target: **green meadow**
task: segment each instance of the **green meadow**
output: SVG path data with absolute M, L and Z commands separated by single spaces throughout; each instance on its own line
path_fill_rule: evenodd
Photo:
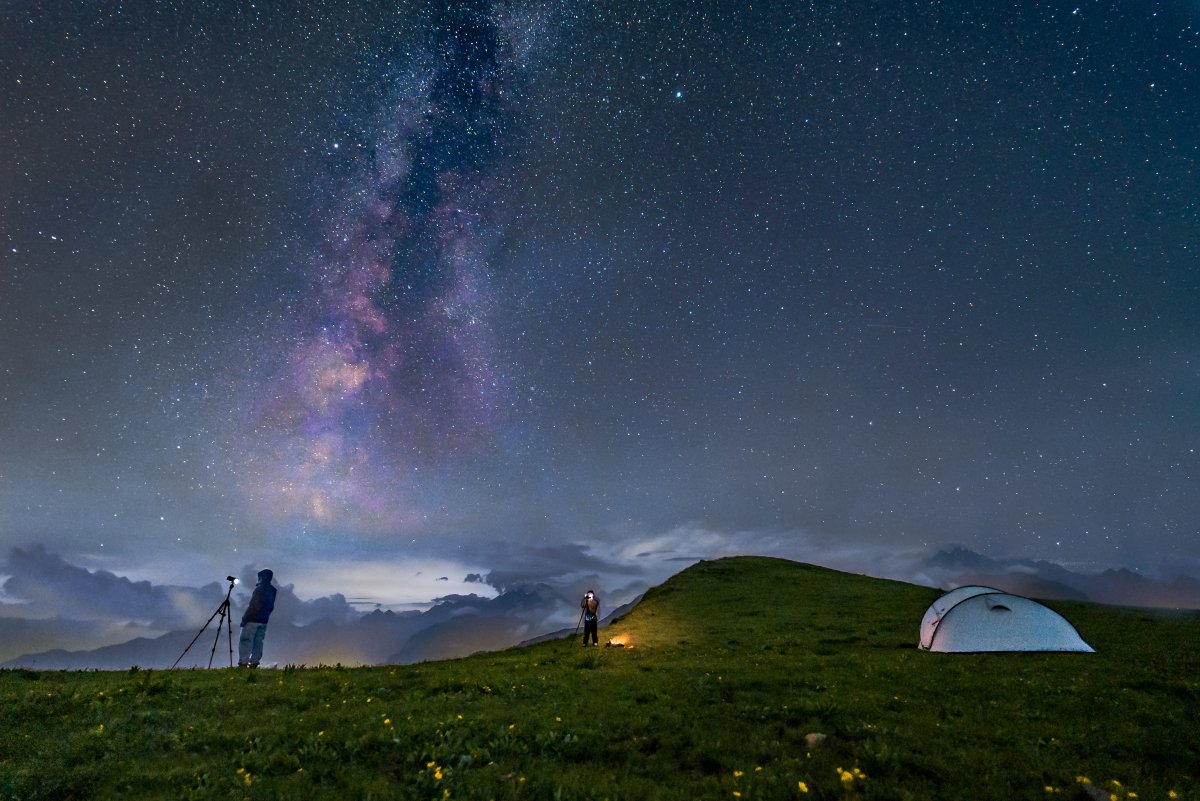
M 769 558 L 739 557 L 697 564 L 648 592 L 633 612 L 601 631 L 601 641 L 620 638 L 628 647 L 582 649 L 574 638 L 449 661 L 401 667 L 97 672 L 0 671 L 0 796 L 4 799 L 729 799 L 1200 799 L 1200 616 L 1074 603 L 1048 603 L 1071 620 L 1097 653 L 931 654 L 916 649 L 920 617 L 939 591 Z

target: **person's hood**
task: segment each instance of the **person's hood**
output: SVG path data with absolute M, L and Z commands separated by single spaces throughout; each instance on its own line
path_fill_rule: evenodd
M 269 583 L 273 577 L 273 571 L 269 569 L 263 569 L 257 573 L 258 581 L 260 584 L 265 583 Z

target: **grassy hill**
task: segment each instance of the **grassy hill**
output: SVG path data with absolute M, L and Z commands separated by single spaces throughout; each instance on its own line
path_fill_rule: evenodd
M 573 638 L 451 661 L 403 667 L 95 673 L 0 672 L 0 799 L 122 798 L 469 799 L 862 799 L 1197 798 L 1200 757 L 1200 617 L 1074 603 L 1051 603 L 1074 623 L 1098 654 L 928 654 L 915 649 L 920 618 L 938 591 L 774 559 L 742 557 L 698 564 L 648 592 L 639 607 L 600 633 L 632 647 L 582 649 Z

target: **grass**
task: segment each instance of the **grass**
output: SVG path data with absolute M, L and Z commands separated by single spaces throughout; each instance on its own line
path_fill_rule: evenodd
M 1200 769 L 1200 617 L 1070 603 L 1050 604 L 1073 621 L 1098 654 L 928 654 L 915 649 L 920 618 L 938 591 L 774 559 L 741 557 L 698 564 L 652 590 L 628 617 L 601 631 L 601 639 L 621 637 L 634 647 L 585 650 L 567 639 L 452 661 L 402 667 L 285 669 L 269 671 L 0 672 L 0 798 L 17 800 L 91 798 L 154 799 L 822 799 L 1197 798 Z

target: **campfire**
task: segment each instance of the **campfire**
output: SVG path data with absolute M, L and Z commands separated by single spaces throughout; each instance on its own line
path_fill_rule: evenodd
M 633 646 L 627 634 L 621 634 L 610 638 L 605 644 L 605 648 L 632 648 Z

